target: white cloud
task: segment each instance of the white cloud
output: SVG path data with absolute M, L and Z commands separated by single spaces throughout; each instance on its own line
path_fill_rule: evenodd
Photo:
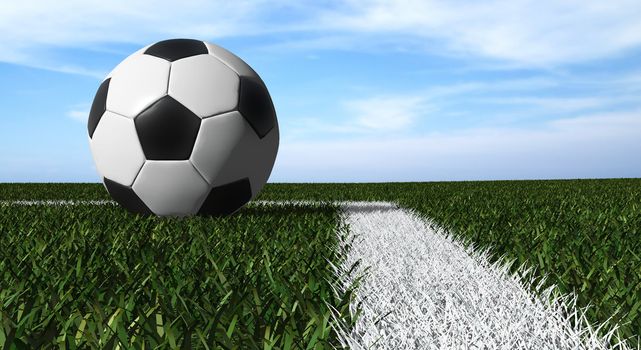
M 256 10 L 263 6 L 261 1 L 240 0 L 231 2 L 219 1 L 187 1 L 179 4 L 167 0 L 155 1 L 148 0 L 134 1 L 117 0 L 108 2 L 95 0 L 69 0 L 53 3 L 43 0 L 25 2 L 3 2 L 0 6 L 0 25 L 3 41 L 11 42 L 17 47 L 38 43 L 46 45 L 67 45 L 72 46 L 101 43 L 116 42 L 135 43 L 161 35 L 169 35 L 179 33 L 188 33 L 199 36 L 215 37 L 252 32 L 257 21 L 252 18 Z
M 549 122 L 536 129 L 512 128 L 479 128 L 456 131 L 448 134 L 432 133 L 424 136 L 410 138 L 366 137 L 327 141 L 291 141 L 283 140 L 271 180 L 278 181 L 323 182 L 413 181 L 494 179 L 616 177 L 641 177 L 641 164 L 636 160 L 641 152 L 641 110 L 627 112 L 592 115 Z
M 558 85 L 557 80 L 544 78 L 526 78 L 486 82 L 482 81 L 470 81 L 463 83 L 433 86 L 427 89 L 394 94 L 380 94 L 343 101 L 340 120 L 329 120 L 323 117 L 309 116 L 286 118 L 282 137 L 289 140 L 351 135 L 355 137 L 366 135 L 406 135 L 417 127 L 429 129 L 429 119 L 467 116 L 476 113 L 457 105 L 456 110 L 452 110 L 446 105 L 453 99 L 465 107 L 471 102 L 478 102 L 492 104 L 511 104 L 522 109 L 516 117 L 513 113 L 506 115 L 494 111 L 490 121 L 514 123 L 523 118 L 552 113 L 569 112 L 603 106 L 609 103 L 609 99 L 597 97 L 571 98 L 555 98 L 523 97 L 500 97 L 501 93 L 508 91 L 512 93 L 517 92 L 527 97 L 538 91 Z M 479 93 L 488 94 L 493 97 L 475 97 Z
M 371 131 L 355 125 L 353 121 L 349 119 L 343 122 L 337 123 L 328 122 L 323 119 L 315 117 L 298 117 L 282 127 L 283 131 L 288 130 L 280 137 L 288 139 L 293 138 L 297 139 L 300 138 L 309 139 L 312 134 L 317 137 L 321 134 L 349 134 L 354 135 L 371 133 Z M 284 121 L 280 121 L 281 125 Z
M 385 130 L 390 131 L 403 130 L 409 127 L 416 121 L 417 117 L 424 113 L 426 108 L 424 98 L 420 96 L 378 96 L 376 97 L 347 101 L 346 108 L 349 115 L 353 115 L 353 123 L 358 127 L 376 131 Z
M 539 97 L 525 96 L 523 97 L 495 97 L 473 98 L 472 100 L 478 102 L 501 105 L 511 105 L 525 107 L 534 107 L 540 112 L 544 112 L 566 113 L 575 111 L 588 110 L 601 107 L 615 103 L 620 103 L 620 100 L 614 100 L 608 97 Z
M 264 1 L 237 0 L 233 2 L 196 0 L 176 3 L 168 0 L 154 1 L 149 0 L 137 1 L 118 0 L 110 1 L 88 0 L 68 0 L 55 2 L 38 0 L 34 1 L 8 1 L 0 2 L 0 42 L 2 46 L 0 53 L 0 61 L 20 64 L 59 71 L 93 76 L 98 74 L 80 67 L 71 67 L 50 55 L 51 49 L 74 48 L 103 50 L 102 46 L 114 43 L 125 43 L 141 45 L 170 37 L 177 37 L 215 38 L 243 34 L 255 34 L 260 26 L 260 20 L 256 14 L 266 8 Z
M 324 134 L 355 135 L 403 133 L 419 122 L 419 118 L 429 115 L 432 110 L 428 103 L 428 94 L 380 95 L 344 101 L 342 105 L 345 117 L 340 121 L 328 121 L 324 118 L 312 117 L 297 117 L 286 126 L 287 132 L 283 137 L 288 138 L 308 138 L 312 135 L 319 136 Z
M 505 64 L 521 66 L 545 66 L 583 61 L 616 55 L 641 45 L 641 2 L 634 0 L 610 1 L 577 1 L 529 0 L 470 2 L 426 0 L 348 0 L 319 4 L 282 0 L 273 1 L 259 0 L 213 1 L 197 0 L 181 2 L 141 0 L 129 1 L 70 0 L 55 2 L 38 0 L 34 1 L 0 2 L 0 61 L 22 64 L 95 76 L 96 72 L 86 72 L 79 68 L 69 69 L 48 54 L 52 48 L 76 48 L 102 50 L 114 42 L 141 45 L 161 39 L 180 36 L 212 39 L 242 35 L 253 36 L 282 33 L 263 44 L 285 48 L 319 49 L 394 50 L 425 49 L 433 53 L 448 55 L 468 55 L 502 60 Z
M 86 76 L 102 80 L 106 76 L 107 72 L 106 70 L 101 70 L 91 69 L 75 65 L 63 64 L 48 60 L 49 59 L 38 60 L 26 59 L 19 64 L 28 66 L 34 68 L 42 69 L 51 71 L 63 73 Z
M 89 109 L 86 104 L 80 104 L 78 105 L 72 106 L 72 108 L 66 112 L 67 117 L 79 122 L 86 123 L 88 118 L 89 113 Z
M 404 0 L 351 0 L 348 5 L 327 13 L 322 18 L 323 28 L 332 28 L 353 32 L 387 34 L 399 34 L 414 38 L 419 37 L 425 39 L 425 46 L 436 52 L 443 46 L 451 52 L 476 55 L 516 62 L 530 66 L 542 66 L 581 61 L 616 55 L 641 44 L 641 2 L 634 0 L 612 1 L 577 1 L 529 0 L 469 2 L 464 1 Z
M 307 139 L 330 135 L 349 135 L 358 136 L 375 134 L 379 135 L 402 134 L 417 126 L 425 127 L 424 123 L 429 117 L 442 118 L 446 115 L 469 115 L 471 111 L 461 110 L 454 112 L 445 110 L 444 102 L 456 97 L 460 100 L 470 99 L 487 103 L 521 104 L 522 105 L 538 103 L 540 108 L 547 103 L 549 108 L 564 104 L 563 100 L 527 98 L 485 98 L 467 97 L 481 92 L 486 93 L 494 93 L 507 91 L 514 92 L 529 92 L 536 91 L 554 86 L 558 84 L 555 80 L 538 78 L 525 78 L 487 82 L 479 81 L 472 81 L 454 84 L 441 85 L 422 90 L 393 94 L 380 94 L 347 100 L 342 103 L 344 117 L 338 121 L 320 117 L 309 116 L 290 118 L 286 128 L 287 132 L 283 137 L 292 139 L 303 138 Z M 569 104 L 578 106 L 588 105 L 593 98 L 585 98 Z M 517 116 L 511 115 L 508 119 L 513 121 Z M 492 119 L 500 119 L 498 115 Z

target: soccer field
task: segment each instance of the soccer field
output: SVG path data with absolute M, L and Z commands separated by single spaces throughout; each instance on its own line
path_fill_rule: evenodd
M 38 341 L 34 335 L 54 334 L 52 340 L 66 343 L 69 349 L 78 344 L 138 344 L 178 346 L 187 338 L 195 349 L 206 343 L 225 348 L 319 348 L 342 346 L 384 348 L 618 348 L 609 329 L 620 324 L 621 334 L 635 344 L 639 286 L 639 180 L 601 180 L 478 183 L 268 185 L 261 195 L 260 200 L 230 218 L 165 219 L 134 217 L 108 202 L 101 185 L 0 185 L 0 224 L 5 242 L 1 251 L 4 270 L 2 297 L 4 331 L 0 340 Z M 574 266 L 576 276 L 586 268 L 593 272 L 581 280 L 566 282 L 563 252 L 573 251 L 575 259 L 581 259 L 581 243 L 592 250 L 592 266 Z M 588 223 L 593 224 L 596 218 L 601 222 L 591 233 L 591 242 L 570 240 L 563 231 L 573 227 L 573 237 L 583 238 Z M 590 303 L 600 309 L 578 313 L 566 295 L 574 289 L 579 310 Z M 609 276 L 609 265 L 613 258 L 627 261 Z M 281 203 L 285 200 L 326 201 L 321 203 Z M 600 332 L 589 329 L 612 317 Z M 605 275 L 610 277 L 604 291 L 597 290 Z M 613 294 L 608 291 L 618 284 L 624 288 Z M 523 239 L 530 233 L 538 233 L 534 241 Z M 562 216 L 556 205 L 573 213 Z M 506 265 L 499 255 L 517 262 Z M 557 251 L 545 248 L 551 239 Z M 595 250 L 608 242 L 605 253 Z M 74 203 L 42 202 L 63 199 Z M 609 309 L 623 310 L 605 317 Z M 587 284 L 592 288 L 581 290 L 575 287 Z M 535 249 L 531 248 L 537 239 L 542 243 Z M 528 248 L 535 258 L 523 254 Z M 557 225 L 562 217 L 568 225 Z M 510 229 L 510 237 L 500 230 Z

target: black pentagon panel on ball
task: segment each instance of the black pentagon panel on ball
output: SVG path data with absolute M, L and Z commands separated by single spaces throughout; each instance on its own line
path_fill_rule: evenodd
M 136 194 L 132 188 L 123 185 L 114 181 L 104 178 L 104 182 L 107 189 L 109 193 L 113 199 L 130 212 L 140 214 L 149 215 L 154 214 Z
M 138 115 L 134 120 L 138 136 L 146 159 L 151 160 L 187 160 L 190 156 L 200 127 L 201 119 L 187 108 L 170 96 L 165 96 L 158 100 Z
M 109 88 L 110 78 L 102 82 L 97 91 L 92 104 L 89 115 L 88 122 L 88 133 L 91 138 L 102 116 L 106 110 L 106 102 L 108 90 Z
M 149 47 L 144 53 L 150 55 L 165 59 L 166 60 L 172 62 L 187 57 L 208 53 L 207 47 L 205 45 L 202 41 L 190 39 L 171 39 L 158 42 Z
M 243 206 L 250 200 L 252 195 L 250 182 L 248 178 L 244 178 L 228 184 L 212 188 L 210 192 L 201 207 L 198 213 L 202 215 L 223 216 L 231 214 Z
M 261 139 L 276 125 L 276 116 L 273 104 L 269 94 L 263 83 L 256 78 L 240 76 L 240 89 L 238 109 L 254 130 Z

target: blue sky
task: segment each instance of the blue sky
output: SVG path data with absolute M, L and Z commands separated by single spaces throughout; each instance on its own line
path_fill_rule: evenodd
M 641 2 L 635 1 L 382 1 L 184 1 L 48 1 L 1 2 L 0 17 L 0 182 L 99 182 L 86 137 L 86 119 L 93 96 L 103 77 L 129 54 L 150 43 L 169 38 L 193 38 L 213 42 L 231 50 L 253 66 L 267 84 L 276 107 L 281 133 L 280 147 L 270 182 L 359 182 L 641 177 Z

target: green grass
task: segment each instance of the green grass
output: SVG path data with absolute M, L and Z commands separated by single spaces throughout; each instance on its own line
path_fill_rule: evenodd
M 641 179 L 615 179 L 607 180 L 504 181 L 358 184 L 268 184 L 257 199 L 270 200 L 377 200 L 394 201 L 406 207 L 412 208 L 450 230 L 461 239 L 472 242 L 479 248 L 491 248 L 493 261 L 503 257 L 515 261 L 514 267 L 524 264 L 535 267 L 537 276 L 547 276 L 546 285 L 556 284 L 563 293 L 576 293 L 578 307 L 591 306 L 586 315 L 592 323 L 619 324 L 621 335 L 630 338 L 630 344 L 635 347 L 641 344 L 638 338 L 641 328 Z M 0 199 L 109 199 L 101 184 L 55 184 L 0 184 Z M 4 218 L 3 231 L 16 226 L 15 220 Z M 41 215 L 28 211 L 24 215 Z M 285 226 L 280 230 L 295 230 Z
M 348 295 L 335 296 L 331 286 L 335 278 L 326 258 L 338 264 L 340 257 L 336 253 L 338 216 L 336 208 L 330 205 L 304 206 L 249 206 L 230 218 L 160 218 L 132 215 L 117 206 L 0 206 L 0 275 L 0 304 L 1 308 L 0 349 L 24 349 L 56 344 L 61 348 L 110 348 L 119 343 L 125 348 L 150 349 L 155 347 L 204 349 L 206 343 L 210 349 L 323 349 L 337 343 L 332 332 L 328 304 L 347 313 Z M 75 192 L 84 199 L 100 186 L 57 185 L 52 188 L 63 189 L 55 199 Z M 50 187 L 38 185 L 32 186 L 48 194 L 41 195 L 29 186 L 19 185 L 23 198 L 43 198 L 55 193 Z M 4 194 L 16 190 L 9 185 L 2 185 Z
M 0 200 L 56 200 L 60 199 L 69 200 L 73 199 L 78 200 L 88 200 L 111 199 L 109 195 L 102 184 L 94 183 L 0 183 Z

